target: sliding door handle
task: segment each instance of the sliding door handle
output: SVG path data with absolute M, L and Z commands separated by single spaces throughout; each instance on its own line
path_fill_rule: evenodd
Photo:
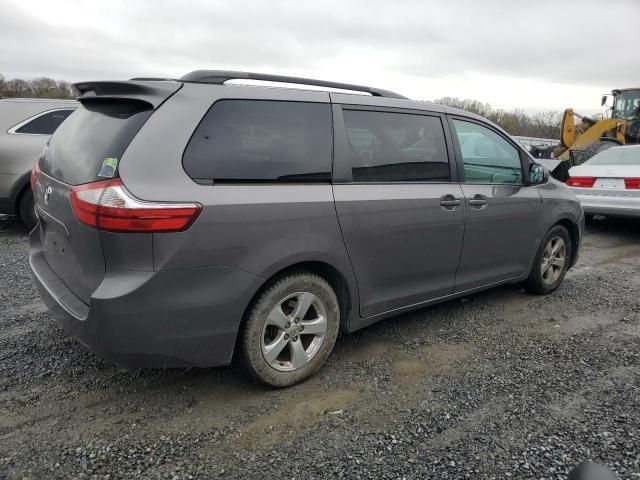
M 455 210 L 462 205 L 462 200 L 457 198 L 450 194 L 441 197 L 440 201 L 440 205 L 447 210 Z
M 486 196 L 478 194 L 472 198 L 468 200 L 468 204 L 473 207 L 481 209 L 485 207 L 488 204 Z

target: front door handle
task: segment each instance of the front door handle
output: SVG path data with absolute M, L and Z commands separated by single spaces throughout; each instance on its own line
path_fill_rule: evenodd
M 441 197 L 440 201 L 440 205 L 446 209 L 447 210 L 454 210 L 461 206 L 462 205 L 462 201 L 449 194 L 442 197 Z
M 473 207 L 479 208 L 480 209 L 484 208 L 487 204 L 487 200 L 486 196 L 477 194 L 473 198 L 468 200 L 468 204 Z

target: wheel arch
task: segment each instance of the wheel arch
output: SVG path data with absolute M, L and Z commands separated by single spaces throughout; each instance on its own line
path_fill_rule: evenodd
M 354 309 L 354 303 L 355 293 L 345 275 L 334 265 L 326 261 L 314 260 L 309 260 L 305 261 L 298 261 L 282 267 L 268 276 L 260 287 L 258 288 L 244 314 L 262 291 L 280 278 L 288 274 L 299 271 L 311 272 L 316 274 L 327 280 L 337 295 L 340 306 L 341 320 L 341 331 L 345 331 L 348 326 L 349 313 Z
M 571 252 L 570 267 L 573 266 L 577 258 L 578 252 L 580 233 L 579 227 L 574 221 L 566 217 L 559 220 L 553 225 L 550 227 L 552 228 L 556 226 L 562 226 L 568 231 L 571 241 Z
M 30 187 L 30 178 L 31 172 L 27 172 L 20 177 L 13 185 L 9 195 L 9 199 L 13 213 L 17 215 L 19 212 L 19 202 L 22 196 L 27 192 Z
M 250 300 L 245 307 L 239 327 L 234 350 L 234 358 L 239 349 L 238 343 L 242 337 L 239 333 L 242 331 L 247 320 L 247 315 L 253 305 L 262 292 L 279 279 L 288 274 L 299 272 L 308 272 L 316 274 L 325 279 L 333 289 L 336 294 L 340 308 L 340 334 L 349 332 L 350 318 L 353 312 L 357 310 L 356 300 L 357 294 L 343 273 L 335 266 L 325 261 L 312 260 L 295 262 L 283 267 L 269 275 L 256 290 Z

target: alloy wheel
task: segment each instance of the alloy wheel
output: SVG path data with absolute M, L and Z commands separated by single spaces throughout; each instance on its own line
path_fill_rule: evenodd
M 567 250 L 565 240 L 560 236 L 554 236 L 548 242 L 543 253 L 541 265 L 541 276 L 544 283 L 548 285 L 553 285 L 561 275 L 564 269 L 566 262 L 566 254 Z
M 292 371 L 303 367 L 316 355 L 325 338 L 327 331 L 327 315 L 325 306 L 319 297 L 309 292 L 297 292 L 286 297 L 277 303 L 266 319 L 262 334 L 261 345 L 263 357 L 270 366 L 279 371 Z

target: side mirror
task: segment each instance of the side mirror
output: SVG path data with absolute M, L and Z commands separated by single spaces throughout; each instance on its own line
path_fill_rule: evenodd
M 608 97 L 607 95 L 603 95 L 601 99 L 601 106 L 605 106 L 607 101 L 607 97 Z
M 537 185 L 545 183 L 548 179 L 549 174 L 547 169 L 542 165 L 535 163 L 530 164 L 529 177 L 529 183 L 532 185 Z

